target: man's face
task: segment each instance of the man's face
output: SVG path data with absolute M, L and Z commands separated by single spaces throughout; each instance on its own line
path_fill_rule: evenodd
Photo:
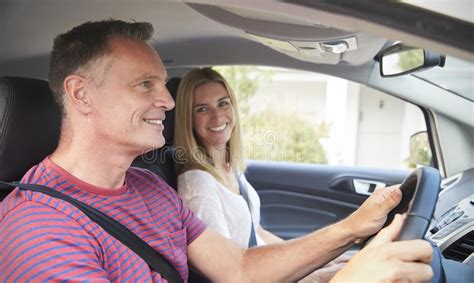
M 98 142 L 110 146 L 112 150 L 116 149 L 128 151 L 135 154 L 140 154 L 146 151 L 163 146 L 165 141 L 162 133 L 164 128 L 162 123 L 165 118 L 165 112 L 174 107 L 174 102 L 165 85 L 167 77 L 166 71 L 158 55 L 152 47 L 145 43 L 124 38 L 112 38 L 109 43 L 113 51 L 102 61 L 91 68 L 103 68 L 108 67 L 100 84 L 91 87 L 92 92 L 90 96 L 92 108 L 92 112 L 89 116 L 90 122 L 98 137 Z

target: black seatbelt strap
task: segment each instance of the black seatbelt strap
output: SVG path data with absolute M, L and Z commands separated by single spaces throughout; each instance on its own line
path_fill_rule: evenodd
M 158 273 L 169 282 L 176 283 L 184 282 L 179 274 L 170 262 L 144 241 L 123 225 L 117 221 L 94 208 L 69 196 L 45 186 L 30 184 L 22 184 L 14 182 L 10 183 L 0 181 L 0 184 L 12 187 L 18 187 L 22 190 L 29 190 L 42 193 L 58 199 L 63 200 L 73 205 L 79 209 L 93 221 L 103 228 L 107 232 L 133 251 L 145 261 L 150 267 L 152 269 Z
M 244 199 L 246 202 L 250 212 L 251 228 L 249 241 L 248 245 L 249 249 L 251 247 L 257 246 L 256 236 L 253 221 L 252 214 L 250 206 L 250 202 L 246 186 L 245 185 L 237 175 L 236 174 L 237 181 L 239 185 L 239 190 L 241 195 Z

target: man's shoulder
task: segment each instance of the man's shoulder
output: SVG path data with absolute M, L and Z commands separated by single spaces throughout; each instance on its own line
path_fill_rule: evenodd
M 2 202 L 0 202 L 0 223 L 5 218 L 7 214 L 14 210 L 27 201 L 26 197 L 25 192 L 23 192 L 17 188 L 16 187 L 13 191 L 8 194 Z
M 7 220 L 5 219 L 15 219 L 15 222 L 22 222 L 26 221 L 30 224 L 38 225 L 40 226 L 46 223 L 45 216 L 46 214 L 48 221 L 58 220 L 59 219 L 66 220 L 74 219 L 73 215 L 77 215 L 77 208 L 59 199 L 45 195 L 41 193 L 28 190 L 24 191 L 16 187 L 0 204 L 0 223 Z M 30 221 L 36 218 L 38 218 L 38 221 Z
M 32 199 L 34 192 L 30 191 L 24 191 L 16 188 L 6 196 L 0 203 L 0 222 L 8 214 L 12 211 L 29 203 Z M 21 179 L 20 183 L 35 183 L 34 180 L 40 178 L 38 177 L 42 175 L 47 174 L 45 167 L 40 163 L 30 168 L 26 173 Z

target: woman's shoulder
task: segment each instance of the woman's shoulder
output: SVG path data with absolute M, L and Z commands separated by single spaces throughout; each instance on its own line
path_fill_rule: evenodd
M 193 193 L 192 194 L 200 193 L 204 193 L 204 191 L 208 191 L 215 190 L 215 185 L 217 184 L 217 180 L 209 173 L 206 171 L 198 169 L 194 169 L 181 173 L 178 177 L 178 191 L 180 195 Z
M 181 179 L 187 181 L 191 180 L 204 181 L 211 181 L 216 182 L 217 180 L 208 172 L 204 170 L 198 169 L 191 169 L 193 170 L 189 170 L 182 173 L 178 176 L 178 180 Z

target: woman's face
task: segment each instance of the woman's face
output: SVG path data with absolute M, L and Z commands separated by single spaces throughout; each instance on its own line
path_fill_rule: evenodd
M 219 149 L 224 149 L 231 136 L 235 124 L 234 119 L 234 110 L 228 93 L 225 87 L 220 82 L 210 82 L 196 88 L 194 92 L 193 111 L 193 129 L 197 139 L 205 146 L 207 150 L 212 148 Z

